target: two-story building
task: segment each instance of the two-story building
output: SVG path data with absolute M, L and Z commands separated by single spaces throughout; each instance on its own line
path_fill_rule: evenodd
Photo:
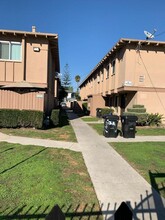
M 95 117 L 96 113 L 96 108 L 109 106 L 110 107 L 115 107 L 116 111 L 119 115 L 128 108 L 133 106 L 133 104 L 143 104 L 147 110 L 148 113 L 156 113 L 165 114 L 165 42 L 145 40 L 125 39 L 120 39 L 116 44 L 104 57 L 81 83 L 80 86 L 80 95 L 82 100 L 86 100 L 90 109 L 90 114 Z
M 0 108 L 11 109 L 21 109 L 38 110 L 43 111 L 49 114 L 52 109 L 56 106 L 58 101 L 59 81 L 57 72 L 60 72 L 59 56 L 58 43 L 58 34 L 43 33 L 37 32 L 35 26 L 32 26 L 32 32 L 17 31 L 9 30 L 0 30 Z

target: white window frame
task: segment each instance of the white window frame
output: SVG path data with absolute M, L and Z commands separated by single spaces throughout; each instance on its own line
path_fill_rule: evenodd
M 22 60 L 22 43 L 21 42 L 9 41 L 1 41 L 0 39 L 0 43 L 4 43 L 9 44 L 9 59 L 4 59 L 0 58 L 0 61 L 6 61 L 21 62 Z M 11 59 L 11 45 L 13 44 L 20 45 L 20 59 L 16 60 L 18 59 Z

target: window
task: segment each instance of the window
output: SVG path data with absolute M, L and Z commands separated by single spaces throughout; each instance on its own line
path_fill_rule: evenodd
M 109 63 L 106 67 L 106 79 L 110 78 L 109 77 L 109 68 L 110 70 L 109 66 L 110 68 Z
M 103 70 L 100 70 L 101 81 L 103 82 L 104 78 L 104 75 Z
M 100 80 L 100 71 L 97 76 L 97 81 L 99 84 Z
M 11 60 L 20 61 L 21 59 L 21 43 L 19 42 L 14 42 L 0 41 L 0 59 L 7 60 Z
M 5 42 L 4 43 L 0 42 L 0 59 L 9 59 L 9 44 Z
M 113 60 L 112 65 L 112 75 L 116 74 L 115 73 L 115 64 L 116 64 L 115 60 Z

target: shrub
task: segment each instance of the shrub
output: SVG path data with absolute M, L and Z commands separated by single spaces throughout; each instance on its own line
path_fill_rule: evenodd
M 29 127 L 42 128 L 43 122 L 43 112 L 39 111 L 29 110 L 24 110 L 20 111 L 21 115 L 21 119 L 19 121 L 21 127 Z
M 86 102 L 85 101 L 82 105 L 83 111 L 85 115 L 89 115 L 90 111 L 89 113 L 88 107 L 88 103 Z
M 69 122 L 68 117 L 65 110 L 61 110 L 59 116 L 59 126 L 62 126 L 60 127 L 67 125 L 69 125 Z
M 147 116 L 147 125 L 154 126 L 154 125 L 159 126 L 161 125 L 163 117 L 164 116 L 157 113 L 153 114 L 153 113 L 149 114 Z
M 13 128 L 19 127 L 20 114 L 20 110 L 15 110 L 5 109 L 1 109 L 0 112 L 0 127 Z
M 145 113 L 146 111 L 146 109 L 144 108 L 128 108 L 127 111 L 129 112 L 133 112 L 136 113 L 134 112 L 139 113 Z
M 0 127 L 10 128 L 25 127 L 29 127 L 42 128 L 43 122 L 43 112 L 39 111 L 27 110 L 6 109 L 1 109 L 0 112 Z
M 52 122 L 53 126 L 55 126 L 59 125 L 59 116 L 60 110 L 58 109 L 53 109 L 51 113 L 50 120 L 51 118 L 51 124 Z
M 133 108 L 144 108 L 144 105 L 136 104 L 137 105 L 133 105 Z
M 101 115 L 102 117 L 107 114 L 113 114 L 114 113 L 114 109 L 110 108 L 100 108 L 101 112 Z

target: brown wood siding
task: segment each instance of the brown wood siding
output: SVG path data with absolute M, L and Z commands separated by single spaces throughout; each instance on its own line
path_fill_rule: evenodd
M 0 90 L 0 108 L 3 109 L 17 109 L 38 110 L 43 111 L 44 109 L 44 100 L 45 96 L 44 92 L 31 92 L 22 94 L 17 92 L 6 90 Z

